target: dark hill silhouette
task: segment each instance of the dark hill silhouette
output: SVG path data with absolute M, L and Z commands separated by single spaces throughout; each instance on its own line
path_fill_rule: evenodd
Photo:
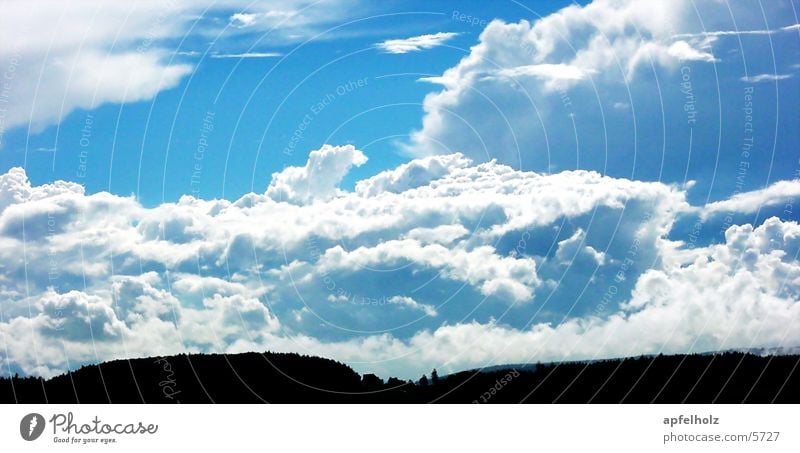
M 113 361 L 85 367 L 50 379 L 13 377 L 0 379 L 0 403 L 262 403 L 424 403 L 429 402 L 452 403 L 682 403 L 800 403 L 799 355 L 763 356 L 737 352 L 718 354 L 656 356 L 584 362 L 555 363 L 466 371 L 413 383 L 392 377 L 385 381 L 374 374 L 360 375 L 344 364 L 329 359 L 281 353 L 201 354 Z

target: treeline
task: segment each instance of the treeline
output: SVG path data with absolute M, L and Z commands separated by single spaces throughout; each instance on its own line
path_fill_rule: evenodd
M 391 378 L 384 380 L 372 373 L 361 376 L 345 364 L 323 358 L 281 353 L 244 353 L 231 355 L 199 354 L 114 361 L 85 367 L 50 379 L 14 377 L 0 379 L 0 403 L 397 403 L 761 403 L 800 403 L 799 355 L 763 357 L 745 353 L 726 353 L 711 355 L 680 355 L 632 358 L 587 362 L 553 363 L 511 368 L 493 367 L 489 370 L 473 370 L 440 377 L 436 370 L 414 382 Z

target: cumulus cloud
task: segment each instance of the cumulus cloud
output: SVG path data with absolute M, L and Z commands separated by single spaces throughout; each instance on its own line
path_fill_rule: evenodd
M 61 181 L 57 181 L 52 184 L 45 184 L 41 186 L 33 187 L 28 179 L 25 171 L 21 168 L 16 167 L 11 169 L 6 173 L 0 176 L 0 213 L 10 206 L 31 201 L 36 201 L 67 194 L 82 195 L 84 192 L 83 187 L 76 183 Z
M 485 158 L 487 150 L 475 148 L 481 143 L 489 142 L 495 157 L 517 164 L 512 153 L 529 142 L 530 130 L 538 130 L 536 118 L 542 115 L 542 110 L 551 108 L 548 103 L 541 104 L 538 95 L 558 97 L 556 105 L 562 104 L 563 91 L 582 83 L 605 88 L 632 80 L 643 65 L 652 65 L 673 68 L 683 60 L 713 61 L 714 57 L 705 50 L 686 41 L 673 41 L 674 27 L 681 23 L 689 2 L 648 2 L 646 6 L 636 1 L 615 2 L 600 0 L 584 6 L 573 5 L 533 22 L 506 23 L 499 20 L 492 21 L 480 35 L 480 41 L 460 63 L 440 76 L 426 80 L 444 84 L 445 90 L 426 96 L 423 126 L 412 139 L 409 149 L 423 155 L 442 151 L 441 144 L 463 150 L 471 157 Z M 524 127 L 516 124 L 517 118 L 524 118 Z M 487 120 L 487 111 L 499 118 Z M 505 79 L 512 79 L 517 83 L 509 84 Z M 465 130 L 467 124 L 476 131 Z
M 442 277 L 468 283 L 479 288 L 480 292 L 487 296 L 495 296 L 509 299 L 513 302 L 529 300 L 538 281 L 534 260 L 499 257 L 492 247 L 486 246 L 468 250 L 447 248 L 438 244 L 422 245 L 412 239 L 401 241 L 387 241 L 370 248 L 362 247 L 348 253 L 338 246 L 328 249 L 320 260 L 320 271 L 327 272 L 342 270 L 352 272 L 381 263 L 392 265 L 400 263 L 411 262 L 423 267 L 430 267 L 441 270 Z
M 290 351 L 327 356 L 350 362 L 358 369 L 411 377 L 434 366 L 448 371 L 494 363 L 798 344 L 794 329 L 800 295 L 800 225 L 772 218 L 759 225 L 734 225 L 727 229 L 723 243 L 691 248 L 667 239 L 673 224 L 684 215 L 693 215 L 704 208 L 687 204 L 684 189 L 659 183 L 617 179 L 582 170 L 548 174 L 520 171 L 496 162 L 475 164 L 459 154 L 418 159 L 360 182 L 352 193 L 335 187 L 347 171 L 366 157 L 354 147 L 327 146 L 311 153 L 308 165 L 277 172 L 265 194 L 249 194 L 236 201 L 184 198 L 147 209 L 132 198 L 103 193 L 85 194 L 79 185 L 63 182 L 34 187 L 20 168 L 0 176 L 0 334 L 5 371 L 51 375 L 71 366 L 115 358 L 180 352 L 265 350 Z M 708 212 L 731 210 L 746 212 L 758 204 L 772 205 L 795 193 L 793 183 L 778 184 L 705 207 Z M 613 285 L 616 300 L 600 298 Z M 321 182 L 311 181 L 318 171 L 330 177 Z
M 418 368 L 422 373 L 428 364 L 449 370 L 500 363 L 518 363 L 538 360 L 593 359 L 646 354 L 697 352 L 759 347 L 777 347 L 797 344 L 800 339 L 796 325 L 800 318 L 799 267 L 796 256 L 788 261 L 780 250 L 787 245 L 795 249 L 800 226 L 793 222 L 783 222 L 773 218 L 754 230 L 751 226 L 731 227 L 726 243 L 698 251 L 693 260 L 667 269 L 649 271 L 640 278 L 630 302 L 606 318 L 588 317 L 569 320 L 559 325 L 537 324 L 528 329 L 517 329 L 494 322 L 485 323 L 465 322 L 419 333 L 402 346 L 402 350 L 414 350 L 424 364 Z M 769 237 L 786 237 L 795 244 L 764 240 Z M 746 266 L 741 264 L 742 253 L 752 253 L 752 258 Z
M 723 33 L 732 29 L 734 20 L 740 27 L 757 28 L 758 23 L 742 4 L 729 7 L 721 2 L 596 0 L 584 5 L 573 4 L 544 17 L 511 23 L 500 20 L 491 21 L 481 33 L 477 44 L 454 66 L 437 75 L 421 79 L 442 86 L 425 97 L 422 127 L 413 131 L 405 150 L 415 156 L 449 154 L 455 149 L 477 162 L 495 159 L 518 168 L 549 172 L 579 168 L 596 170 L 613 176 L 681 183 L 685 178 L 698 180 L 698 191 L 709 190 L 710 178 L 702 177 L 710 164 L 687 150 L 718 147 L 717 136 L 735 136 L 740 111 L 722 108 L 723 122 L 716 121 L 717 92 L 725 99 L 739 99 L 741 89 L 742 63 L 731 55 L 740 50 L 736 35 Z M 774 57 L 748 51 L 748 70 L 758 75 L 777 64 L 779 77 L 789 74 L 785 66 L 794 61 L 792 47 L 775 45 Z M 767 9 L 763 21 L 780 24 L 792 15 L 788 4 Z M 720 151 L 718 173 L 736 172 L 729 146 Z M 768 33 L 753 33 L 747 41 L 769 48 L 769 39 L 785 39 Z M 687 127 L 702 123 L 708 133 L 695 133 L 689 147 Z M 685 110 L 702 104 L 707 107 L 688 116 Z M 641 164 L 652 159 L 661 165 Z M 792 120 L 780 117 L 781 125 Z
M 425 185 L 436 179 L 441 178 L 455 169 L 460 169 L 468 166 L 473 162 L 459 153 L 440 156 L 430 156 L 426 158 L 414 160 L 408 163 L 402 164 L 395 169 L 384 171 L 368 179 L 358 182 L 356 186 L 356 192 L 365 196 L 374 196 L 382 192 L 390 192 L 397 193 Z
M 76 341 L 102 341 L 121 336 L 125 328 L 124 324 L 117 319 L 111 306 L 105 301 L 99 297 L 90 295 L 77 291 L 71 291 L 60 295 L 49 289 L 41 296 L 40 305 L 40 315 L 35 319 L 43 335 L 63 338 Z
M 267 190 L 267 195 L 275 200 L 301 203 L 329 199 L 337 194 L 337 185 L 353 166 L 360 166 L 367 162 L 367 157 L 351 145 L 339 146 L 326 145 L 318 150 L 312 151 L 304 167 L 290 167 L 272 175 L 272 180 Z
M 403 54 L 411 52 L 415 52 L 440 46 L 449 40 L 458 35 L 458 33 L 450 32 L 439 32 L 434 34 L 429 34 L 400 39 L 390 39 L 377 44 L 375 46 L 389 54 Z

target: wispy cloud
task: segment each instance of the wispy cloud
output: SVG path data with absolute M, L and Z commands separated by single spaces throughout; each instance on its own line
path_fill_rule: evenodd
M 752 76 L 745 76 L 741 78 L 742 81 L 751 83 L 770 82 L 782 80 L 792 77 L 790 74 L 769 74 L 765 73 Z
M 673 35 L 673 38 L 702 37 L 740 36 L 745 35 L 770 35 L 783 32 L 790 31 L 800 30 L 800 23 L 787 26 L 776 29 L 744 30 L 727 30 L 711 31 L 699 33 L 686 33 Z
M 440 33 L 422 35 L 403 39 L 389 39 L 375 45 L 387 53 L 396 54 L 402 54 L 419 51 L 426 49 L 430 49 L 442 45 L 447 41 L 458 35 L 458 33 L 452 32 L 438 32 Z
M 271 58 L 280 57 L 284 54 L 277 52 L 246 52 L 244 53 L 218 54 L 211 54 L 210 58 L 222 59 L 237 58 Z
M 259 13 L 236 13 L 230 16 L 229 21 L 230 25 L 236 28 L 249 28 L 261 24 L 274 24 L 278 21 L 285 21 L 299 14 L 299 11 L 289 10 L 285 11 L 281 10 L 272 10 Z

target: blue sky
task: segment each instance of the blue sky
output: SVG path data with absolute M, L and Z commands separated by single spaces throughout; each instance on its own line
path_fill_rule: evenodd
M 639 1 L 549 2 L 364 2 L 357 0 L 246 2 L 142 2 L 103 4 L 85 0 L 75 4 L 6 2 L 3 15 L 15 19 L 0 32 L 0 326 L 6 372 L 50 375 L 77 364 L 157 352 L 283 350 L 335 357 L 361 370 L 412 377 L 432 367 L 451 371 L 484 364 L 758 347 L 797 347 L 800 287 L 799 239 L 800 155 L 800 31 L 794 2 Z
M 210 152 L 205 153 L 201 197 L 234 199 L 250 191 L 263 191 L 272 173 L 286 166 L 303 164 L 309 151 L 329 142 L 360 144 L 371 158 L 370 164 L 354 172 L 346 184 L 408 160 L 395 143 L 420 125 L 423 97 L 437 87 L 417 81 L 420 77 L 436 75 L 458 62 L 475 42 L 486 21 L 495 18 L 518 19 L 522 10 L 509 3 L 489 11 L 479 2 L 432 5 L 422 2 L 389 2 L 384 7 L 366 6 L 363 14 L 354 14 L 347 20 L 321 25 L 291 38 L 272 39 L 278 32 L 260 30 L 230 37 L 223 31 L 220 37 L 181 35 L 157 43 L 171 52 L 166 61 L 191 65 L 193 70 L 174 87 L 140 102 L 106 104 L 94 109 L 79 108 L 69 112 L 61 122 L 36 128 L 31 134 L 23 124 L 9 130 L 4 138 L 4 152 L 0 158 L 0 171 L 23 165 L 34 183 L 75 179 L 88 114 L 93 122 L 87 147 L 89 168 L 82 183 L 89 192 L 107 191 L 123 195 L 136 194 L 145 205 L 174 200 L 189 192 L 197 140 L 205 112 L 215 112 L 214 133 L 208 136 Z M 439 48 L 399 55 L 385 53 L 374 46 L 383 40 L 435 33 L 441 31 L 459 33 Z M 214 9 L 195 22 L 189 20 L 182 27 L 203 28 L 207 23 L 228 22 L 236 8 Z M 311 108 L 339 87 L 361 80 L 366 84 L 346 94 L 317 114 Z M 281 153 L 306 114 L 312 114 L 314 122 L 303 134 L 292 156 Z M 212 58 L 217 54 L 272 53 L 276 56 L 257 58 Z M 546 14 L 560 6 L 558 2 L 536 5 L 538 14 Z M 476 24 L 452 18 L 456 10 L 475 17 Z M 129 44 L 135 49 L 148 42 L 146 36 Z
M 345 185 L 410 159 L 396 143 L 421 126 L 423 98 L 438 86 L 418 81 L 422 77 L 440 74 L 466 55 L 489 20 L 497 18 L 512 22 L 546 16 L 564 5 L 559 2 L 537 2 L 529 9 L 508 1 L 490 8 L 478 2 L 430 5 L 404 2 L 365 9 L 365 16 L 355 15 L 339 22 L 325 23 L 287 38 L 291 31 L 261 30 L 237 33 L 209 31 L 198 37 L 191 32 L 218 22 L 238 31 L 229 19 L 236 8 L 212 9 L 200 18 L 181 23 L 185 32 L 148 46 L 164 46 L 171 64 L 190 64 L 192 73 L 180 78 L 175 87 L 138 102 L 104 104 L 97 109 L 75 108 L 56 124 L 34 124 L 32 134 L 23 122 L 5 133 L 0 171 L 23 165 L 34 183 L 75 179 L 80 151 L 88 152 L 86 177 L 81 182 L 89 192 L 108 191 L 122 195 L 135 194 L 146 205 L 176 200 L 189 191 L 198 132 L 206 111 L 217 113 L 204 162 L 203 180 L 199 193 L 203 198 L 224 197 L 230 199 L 265 188 L 272 173 L 286 166 L 303 164 L 307 152 L 329 142 L 358 144 L 371 158 L 370 163 L 348 175 Z M 522 145 L 522 158 L 506 159 L 517 168 L 545 171 L 572 168 L 591 168 L 615 176 L 674 182 L 688 178 L 699 182 L 691 197 L 715 200 L 729 196 L 734 189 L 730 180 L 712 181 L 708 174 L 733 171 L 734 160 L 724 158 L 725 150 L 740 147 L 740 95 L 730 96 L 743 89 L 742 76 L 766 74 L 792 75 L 799 55 L 796 30 L 764 35 L 735 35 L 719 37 L 714 49 L 718 62 L 688 62 L 699 123 L 691 128 L 680 113 L 686 103 L 680 91 L 682 71 L 662 73 L 640 68 L 630 94 L 587 84 L 556 93 L 556 117 L 543 122 L 549 134 L 546 140 L 535 129 L 546 130 L 536 123 L 514 127 L 534 129 Z M 768 147 L 769 158 L 753 161 L 746 189 L 755 189 L 792 176 L 793 152 L 798 147 L 798 133 L 779 126 L 797 124 L 797 82 L 792 77 L 775 82 L 765 81 L 754 85 L 761 114 L 754 117 L 757 139 Z M 385 39 L 451 31 L 459 34 L 438 48 L 400 55 L 384 53 L 374 46 Z M 720 20 L 732 30 L 776 30 L 794 23 L 788 3 L 764 12 L 765 16 L 741 15 L 734 20 Z M 310 108 L 341 85 L 362 79 L 366 84 L 316 114 Z M 314 119 L 290 156 L 281 152 L 307 113 Z M 274 58 L 211 58 L 217 54 L 272 53 Z M 86 147 L 79 146 L 88 114 L 94 125 Z M 138 48 L 151 42 L 147 34 L 117 48 Z M 577 110 L 575 135 L 564 116 Z M 614 105 L 632 104 L 637 111 L 614 109 Z M 534 98 L 535 106 L 547 108 L 548 100 Z M 558 148 L 555 157 L 542 150 L 549 145 Z M 501 157 L 516 150 L 491 150 Z M 634 152 L 647 154 L 648 158 L 633 160 Z M 690 159 L 689 129 L 693 133 Z M 514 148 L 500 141 L 499 148 Z M 674 160 L 680 165 L 663 165 Z

